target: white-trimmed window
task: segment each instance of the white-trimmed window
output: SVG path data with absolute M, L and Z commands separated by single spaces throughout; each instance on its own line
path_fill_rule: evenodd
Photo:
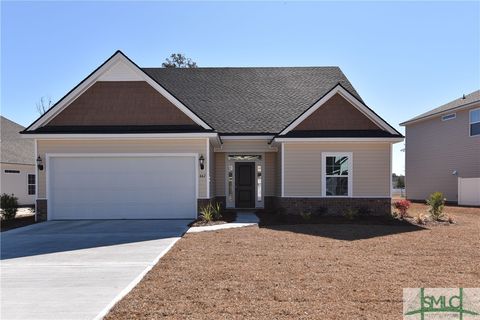
M 334 152 L 330 153 L 325 151 L 322 155 L 322 196 L 327 197 L 352 197 L 352 162 L 353 160 L 351 152 L 341 152 L 343 153 Z
M 456 113 L 450 113 L 452 114 L 443 115 L 442 117 L 442 121 L 446 121 L 451 120 L 456 118 Z
M 27 178 L 28 182 L 27 180 L 28 195 L 35 195 L 36 186 L 36 182 L 35 175 L 33 174 L 28 174 Z
M 469 124 L 470 136 L 479 136 L 480 134 L 480 108 L 476 109 L 470 110 L 469 115 Z

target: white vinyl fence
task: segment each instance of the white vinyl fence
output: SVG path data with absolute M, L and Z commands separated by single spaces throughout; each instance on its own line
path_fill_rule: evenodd
M 461 205 L 476 206 L 480 206 L 480 178 L 462 178 L 458 177 L 458 204 Z

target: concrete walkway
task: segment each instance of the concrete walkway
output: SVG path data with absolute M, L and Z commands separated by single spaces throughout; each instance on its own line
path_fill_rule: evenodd
M 209 226 L 191 227 L 186 233 L 193 233 L 209 231 L 213 231 L 226 229 L 243 227 L 250 226 L 258 226 L 259 218 L 252 212 L 237 212 L 237 216 L 235 221 L 231 223 L 227 223 Z
M 1 308 L 0 319 L 91 319 L 103 317 L 113 305 L 132 289 L 185 232 L 190 221 L 182 220 L 92 220 L 88 221 L 54 221 L 37 224 L 1 233 Z

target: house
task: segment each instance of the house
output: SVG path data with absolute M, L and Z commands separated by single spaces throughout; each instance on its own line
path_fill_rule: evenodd
M 21 136 L 20 131 L 24 131 L 24 127 L 0 115 L 0 171 L 0 193 L 14 194 L 18 199 L 19 205 L 26 206 L 34 205 L 35 201 L 36 187 L 34 158 L 35 152 L 33 139 L 26 139 Z
M 480 90 L 479 90 L 424 113 L 400 124 L 406 128 L 406 198 L 413 200 L 425 200 L 432 192 L 441 191 L 449 202 L 457 202 L 459 178 L 480 178 Z M 475 193 L 480 194 L 480 185 Z
M 37 210 L 40 219 L 145 219 L 196 218 L 198 209 L 210 201 L 219 201 L 226 208 L 265 208 L 282 207 L 291 214 L 323 207 L 334 213 L 345 208 L 368 208 L 374 214 L 384 214 L 390 210 L 391 148 L 393 143 L 401 141 L 404 137 L 367 106 L 338 67 L 264 68 L 142 68 L 118 51 L 22 133 L 35 140 L 37 153 L 43 169 L 38 171 L 38 187 Z

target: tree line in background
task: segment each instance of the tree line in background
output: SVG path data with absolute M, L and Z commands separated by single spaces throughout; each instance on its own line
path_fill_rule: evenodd
M 405 188 L 405 179 L 404 175 L 398 175 L 394 173 L 392 175 L 392 185 L 394 188 L 403 189 Z

